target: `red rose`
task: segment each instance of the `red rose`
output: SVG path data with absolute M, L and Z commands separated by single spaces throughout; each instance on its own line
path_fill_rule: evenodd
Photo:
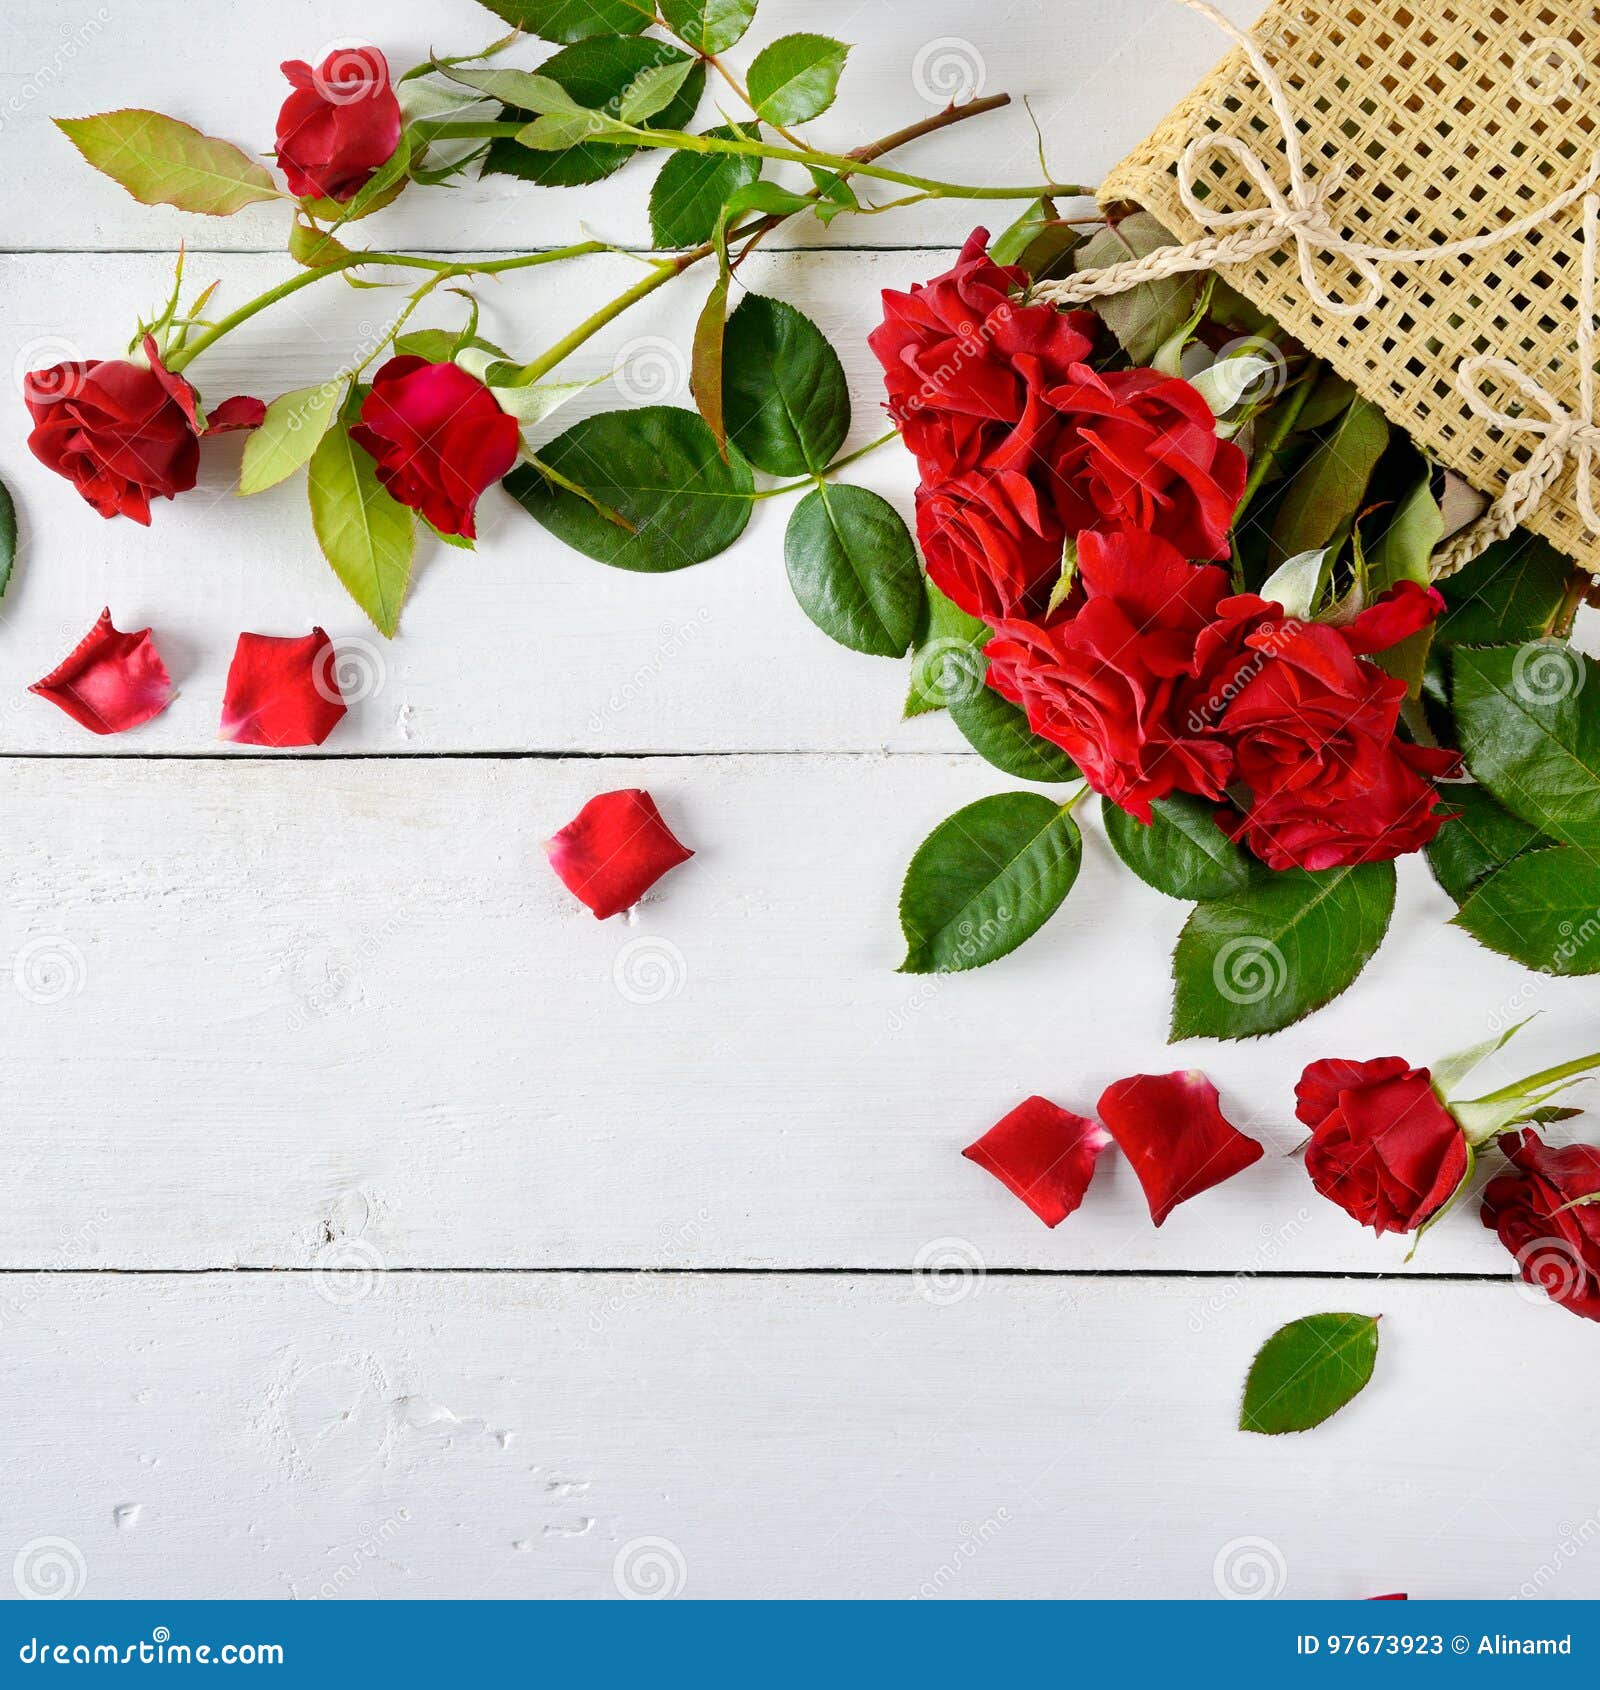
M 1242 639 L 1247 652 L 1232 670 L 1231 693 L 1219 726 L 1235 752 L 1235 778 L 1250 794 L 1242 816 L 1227 831 L 1275 870 L 1296 867 L 1315 870 L 1394 858 L 1428 844 L 1443 823 L 1431 777 L 1455 772 L 1459 760 L 1451 753 L 1405 743 L 1394 736 L 1406 685 L 1357 655 L 1392 644 L 1431 622 L 1444 602 L 1436 592 L 1406 582 L 1344 628 L 1283 618 L 1275 609 Z M 1213 699 L 1231 690 L 1214 669 L 1207 684 Z
M 1296 1088 L 1296 1117 L 1313 1130 L 1305 1165 L 1317 1190 L 1376 1233 L 1414 1231 L 1449 1200 L 1469 1170 L 1468 1144 L 1461 1127 L 1434 1091 L 1428 1069 L 1413 1069 L 1400 1057 L 1364 1061 L 1321 1060 L 1306 1067 Z
M 973 468 L 1022 417 L 1028 393 L 1062 379 L 1092 351 L 1096 321 L 1091 313 L 1064 313 L 1049 305 L 1028 305 L 1018 302 L 1030 279 L 1019 266 L 999 267 L 987 256 L 988 231 L 980 228 L 971 233 L 954 268 L 907 292 L 883 291 L 884 321 L 869 337 L 869 344 L 884 368 L 890 411 L 927 480 L 936 482 Z
M 1190 565 L 1170 545 L 1146 532 L 1087 532 L 1079 537 L 1079 576 L 1084 601 L 1073 616 L 1049 628 L 1025 621 L 1000 620 L 987 647 L 989 685 L 1025 709 L 1032 730 L 1066 750 L 1094 789 L 1148 823 L 1152 801 L 1179 789 L 1219 798 L 1231 774 L 1229 749 L 1196 710 L 1194 668 L 1198 643 L 1229 590 L 1228 576 L 1220 568 Z
M 1046 397 L 1062 423 L 1045 456 L 1051 495 L 1068 532 L 1121 527 L 1137 528 L 1166 540 L 1189 560 L 1222 560 L 1230 556 L 1229 530 L 1247 480 L 1247 459 L 1238 447 L 1217 437 L 1214 415 L 1202 395 L 1187 382 L 1146 368 L 1101 374 L 1079 363 L 1064 382 L 1048 389 Z
M 294 195 L 348 201 L 394 153 L 400 142 L 402 119 L 399 103 L 391 88 L 386 58 L 371 46 L 334 50 L 315 71 L 305 61 L 286 61 L 280 68 L 294 89 L 281 108 L 277 124 L 277 160 Z
M 1498 1143 L 1517 1171 L 1491 1179 L 1484 1191 L 1481 1217 L 1515 1258 L 1524 1281 L 1540 1288 L 1554 1301 L 1585 1318 L 1600 1321 L 1600 1203 L 1581 1201 L 1600 1194 L 1600 1148 L 1584 1144 L 1557 1148 L 1546 1146 L 1532 1129 L 1503 1136 Z
M 518 454 L 519 432 L 516 419 L 502 410 L 486 386 L 454 363 L 432 363 L 416 355 L 391 358 L 377 372 L 351 437 L 376 460 L 378 479 L 398 502 L 420 512 L 439 533 L 476 538 L 474 510 L 482 491 L 509 472 Z
M 35 425 L 27 441 L 35 456 L 50 469 L 72 481 L 83 498 L 106 518 L 122 514 L 149 526 L 151 497 L 172 498 L 196 485 L 200 435 L 259 425 L 265 409 L 259 400 L 229 398 L 207 419 L 201 417 L 194 387 L 163 367 L 153 339 L 145 338 L 145 364 L 122 360 L 68 362 L 30 373 L 24 380 L 24 400 Z

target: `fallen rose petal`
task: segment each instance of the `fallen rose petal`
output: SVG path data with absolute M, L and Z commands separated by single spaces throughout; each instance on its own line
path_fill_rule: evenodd
M 1065 1110 L 1041 1096 L 1031 1096 L 961 1153 L 998 1179 L 1052 1229 L 1081 1205 L 1100 1152 L 1111 1142 L 1111 1136 L 1094 1121 Z
M 27 690 L 51 701 L 84 727 L 97 734 L 121 733 L 147 722 L 162 711 L 174 696 L 170 676 L 152 641 L 149 628 L 133 632 L 118 632 L 106 607 L 91 630 L 59 666 Z
M 265 401 L 247 396 L 234 396 L 219 403 L 207 416 L 206 435 L 258 428 L 267 413 Z
M 1098 1112 L 1114 1140 L 1129 1160 L 1145 1192 L 1154 1224 L 1159 1227 L 1177 1205 L 1232 1177 L 1264 1155 L 1261 1144 L 1236 1130 L 1221 1113 L 1216 1087 L 1198 1070 L 1160 1075 L 1138 1075 L 1113 1083 L 1100 1097 Z
M 322 744 L 346 712 L 334 670 L 334 647 L 324 630 L 317 626 L 305 637 L 279 637 L 241 632 L 228 674 L 218 736 L 236 743 L 280 747 L 316 746 Z
M 639 789 L 624 789 L 594 796 L 544 847 L 553 869 L 569 890 L 603 920 L 633 906 L 663 874 L 695 854 L 673 836 L 649 793 Z

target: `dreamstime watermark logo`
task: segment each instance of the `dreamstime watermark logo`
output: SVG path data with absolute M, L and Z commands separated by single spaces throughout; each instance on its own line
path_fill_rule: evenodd
M 1559 1577 L 1568 1564 L 1576 1560 L 1600 1538 L 1600 1513 L 1594 1513 L 1575 1525 L 1566 1520 L 1557 1525 L 1558 1541 L 1549 1559 L 1540 1563 L 1519 1587 L 1517 1594 L 1520 1599 L 1534 1599 Z
M 409 1510 L 401 1506 L 395 1513 L 376 1525 L 363 1523 L 357 1532 L 357 1540 L 347 1554 L 347 1558 L 322 1581 L 315 1594 L 315 1599 L 330 1600 L 343 1596 L 348 1588 L 359 1576 L 366 1565 L 379 1559 L 382 1552 L 403 1530 L 412 1518 Z
M 1293 1242 L 1297 1240 L 1311 1221 L 1312 1213 L 1309 1207 L 1302 1206 L 1289 1221 L 1263 1225 L 1259 1244 L 1249 1263 L 1231 1279 L 1220 1283 L 1191 1308 L 1187 1323 L 1191 1334 L 1199 1335 L 1216 1319 L 1247 1295 L 1251 1279 L 1274 1266 Z
M 620 995 L 629 1002 L 640 1005 L 655 1005 L 666 1001 L 681 993 L 687 979 L 687 962 L 681 950 L 669 940 L 658 936 L 642 936 L 627 942 L 617 954 L 612 967 L 613 982 Z
M 1242 1007 L 1257 1005 L 1280 994 L 1288 983 L 1288 965 L 1283 953 L 1273 941 L 1257 935 L 1242 935 L 1226 941 L 1219 949 L 1212 965 L 1213 981 L 1218 992 L 1229 1002 Z
M 680 1548 L 670 1540 L 659 1537 L 642 1537 L 625 1542 L 614 1559 L 612 1571 L 614 1587 L 624 1599 L 660 1600 L 674 1598 L 683 1591 L 688 1575 L 687 1562 Z
M 1525 1301 L 1538 1307 L 1547 1304 L 1558 1306 L 1578 1294 L 1587 1282 L 1587 1273 L 1577 1249 L 1563 1237 L 1547 1236 L 1528 1241 L 1516 1251 L 1515 1260 L 1521 1277 L 1516 1283 L 1517 1294 Z
M 1518 57 L 1514 67 L 1514 76 L 1518 92 L 1533 104 L 1546 108 L 1579 97 L 1588 86 L 1588 68 L 1582 51 L 1576 44 L 1562 37 L 1551 36 L 1538 38 L 1529 43 Z
M 932 104 L 940 106 L 966 103 L 981 94 L 987 75 L 987 65 L 978 47 L 968 40 L 956 37 L 940 37 L 928 41 L 917 51 L 912 64 L 912 82 L 918 94 Z
M 60 936 L 42 936 L 23 945 L 14 958 L 12 973 L 14 987 L 23 998 L 32 1003 L 45 1006 L 58 1004 L 82 991 L 86 978 L 86 963 L 82 952 L 72 941 Z
M 52 57 L 33 68 L 0 104 L 0 132 L 13 119 L 21 116 L 43 95 L 49 92 L 64 76 L 80 53 L 109 24 L 112 14 L 108 8 L 101 7 L 69 34 L 62 37 Z
M 960 1539 L 953 1552 L 918 1586 L 917 1599 L 933 1599 L 942 1595 L 973 1559 L 999 1535 L 1012 1519 L 1010 1511 L 1002 1506 L 991 1516 L 976 1524 L 964 1520 L 958 1528 Z
M 353 1306 L 371 1296 L 380 1286 L 386 1273 L 386 1261 L 374 1245 L 361 1237 L 333 1239 L 319 1249 L 313 1261 L 312 1279 L 317 1292 L 327 1302 L 337 1307 Z
M 591 713 L 588 723 L 590 733 L 597 733 L 604 725 L 607 715 L 619 714 L 648 693 L 653 683 L 671 664 L 676 657 L 710 627 L 712 620 L 710 609 L 703 605 L 690 620 L 680 624 L 664 624 L 660 630 L 657 648 L 648 661 L 639 665 L 615 687 L 603 704 Z
M 24 1544 L 17 1553 L 13 1565 L 13 1581 L 19 1597 L 26 1599 L 70 1599 L 80 1594 L 87 1580 L 87 1564 L 81 1549 L 69 1540 L 56 1537 L 42 1537 Z
M 83 388 L 85 355 L 81 347 L 64 337 L 47 336 L 30 341 L 18 349 L 13 362 L 12 382 L 29 406 L 41 406 L 76 397 Z
M 345 38 L 324 45 L 313 59 L 313 86 L 321 99 L 334 106 L 350 105 L 376 96 L 389 86 L 387 68 L 376 48 L 358 38 Z
M 1212 1572 L 1214 1587 L 1224 1599 L 1274 1599 L 1286 1586 L 1288 1574 L 1287 1564 L 1280 1550 L 1267 1539 L 1256 1537 L 1241 1537 L 1224 1544 L 1215 1557 Z
M 1512 677 L 1513 689 L 1522 701 L 1536 705 L 1559 703 L 1580 693 L 1586 681 L 1584 660 L 1563 641 L 1549 639 L 1530 642 L 1519 649 L 1513 661 Z
M 688 362 L 676 342 L 664 336 L 645 335 L 630 340 L 618 352 L 611 376 L 618 393 L 632 404 L 644 405 L 665 402 L 678 397 L 686 390 L 689 374 Z
M 964 1301 L 980 1288 L 986 1269 L 984 1258 L 974 1244 L 959 1237 L 946 1237 L 928 1241 L 917 1252 L 912 1265 L 917 1294 L 935 1307 L 950 1307 Z
M 981 650 L 958 638 L 940 638 L 929 642 L 915 652 L 912 669 L 913 693 L 935 708 L 967 703 L 978 695 L 984 686 L 987 664 Z
M 380 693 L 387 681 L 387 664 L 382 652 L 368 640 L 354 636 L 344 636 L 333 640 L 319 652 L 313 665 L 312 676 L 314 688 L 324 701 L 334 704 L 355 705 Z

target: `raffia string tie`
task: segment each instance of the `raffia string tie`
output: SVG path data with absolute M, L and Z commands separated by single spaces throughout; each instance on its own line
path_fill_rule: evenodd
M 1578 409 L 1570 411 L 1544 384 L 1506 358 L 1489 355 L 1470 357 L 1458 367 L 1456 391 L 1473 414 L 1501 431 L 1535 436 L 1538 445 L 1526 463 L 1508 480 L 1502 494 L 1479 521 L 1435 558 L 1431 570 L 1434 580 L 1450 576 L 1510 534 L 1532 514 L 1574 459 L 1577 467 L 1575 500 L 1580 516 L 1590 532 L 1600 537 L 1600 505 L 1597 501 L 1597 471 L 1600 465 L 1600 432 L 1596 422 L 1596 357 L 1597 255 L 1600 251 L 1600 197 L 1589 195 L 1583 205 L 1583 251 L 1576 346 L 1579 374 Z M 1495 405 L 1484 393 L 1484 377 L 1494 377 L 1502 391 L 1519 393 L 1528 408 L 1515 413 Z
M 1259 154 L 1237 136 L 1214 131 L 1189 142 L 1176 168 L 1176 185 L 1183 208 L 1208 233 L 1190 244 L 1160 248 L 1142 258 L 1040 284 L 1034 296 L 1065 306 L 1081 304 L 1154 280 L 1246 262 L 1293 241 L 1306 294 L 1323 314 L 1351 319 L 1375 308 L 1384 291 L 1380 265 L 1417 264 L 1483 252 L 1538 227 L 1600 183 L 1600 153 L 1593 157 L 1582 181 L 1546 204 L 1492 231 L 1452 242 L 1410 248 L 1385 246 L 1348 237 L 1337 227 L 1329 207 L 1348 175 L 1349 163 L 1340 163 L 1315 182 L 1308 176 L 1299 128 L 1282 81 L 1254 38 L 1227 19 L 1207 0 L 1177 0 L 1208 20 L 1245 53 L 1271 104 L 1280 130 L 1288 187 L 1283 189 Z M 1204 162 L 1218 153 L 1226 154 L 1262 195 L 1262 204 L 1231 212 L 1217 211 L 1202 196 Z M 1339 257 L 1364 284 L 1355 298 L 1339 299 L 1328 292 L 1317 269 L 1319 253 Z

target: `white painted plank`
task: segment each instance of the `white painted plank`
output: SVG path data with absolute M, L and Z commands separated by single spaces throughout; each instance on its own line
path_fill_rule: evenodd
M 289 208 L 258 205 L 225 220 L 142 206 L 89 168 L 48 120 L 131 106 L 160 109 L 256 153 L 272 148 L 277 111 L 288 90 L 276 67 L 287 58 L 319 59 L 326 48 L 369 30 L 398 72 L 438 51 L 465 52 L 494 38 L 504 26 L 472 0 L 393 0 L 363 10 L 332 0 L 242 12 L 231 0 L 144 0 L 137 8 L 92 5 L 64 11 L 57 0 L 7 0 L 7 61 L 0 73 L 0 117 L 9 156 L 30 161 L 0 182 L 0 229 L 7 248 L 174 248 L 179 242 L 233 249 L 281 249 Z M 755 49 L 791 29 L 819 30 L 854 43 L 838 105 L 806 131 L 819 148 L 844 150 L 927 116 L 957 92 L 1012 93 L 1015 107 L 907 150 L 904 167 L 933 178 L 992 184 L 1038 181 L 1037 145 L 1020 99 L 1027 95 L 1050 139 L 1049 160 L 1059 176 L 1091 183 L 1136 144 L 1221 55 L 1217 33 L 1166 0 L 1132 0 L 1111 8 L 1095 0 L 1037 0 L 1001 9 L 966 0 L 805 0 L 766 0 L 751 36 L 727 56 L 741 75 Z M 627 245 L 647 242 L 646 195 L 657 168 L 647 157 L 602 184 L 579 190 L 541 190 L 502 180 L 410 193 L 366 225 L 376 242 L 403 250 L 442 244 L 458 250 L 564 243 L 592 234 Z M 884 245 L 949 241 L 963 231 L 964 207 L 933 204 L 837 226 L 836 237 Z M 717 107 L 739 110 L 724 90 L 707 94 L 701 119 L 710 125 Z M 1256 0 L 1224 0 L 1223 9 L 1243 23 L 1260 10 Z M 552 49 L 531 41 L 506 62 L 536 64 Z
M 1600 1596 L 1600 1465 L 1590 1428 L 1600 1364 L 1592 1330 L 1503 1286 L 985 1279 L 954 1304 L 930 1301 L 910 1279 L 629 1276 L 391 1276 L 322 1284 L 309 1276 L 9 1279 L 0 1459 L 27 1482 L 0 1500 L 4 1564 L 42 1581 L 50 1554 L 86 1597 L 605 1597 L 652 1588 L 688 1597 L 1364 1597 L 1402 1589 L 1417 1597 Z M 1279 1323 L 1332 1306 L 1384 1314 L 1376 1378 L 1363 1396 L 1309 1435 L 1262 1439 L 1235 1431 L 1240 1383 L 1254 1350 Z
M 1450 910 L 1418 861 L 1402 864 L 1402 902 L 1388 946 L 1348 997 L 1270 1044 L 1166 1046 L 1168 954 L 1185 910 L 1122 873 L 1092 823 L 1081 882 L 1047 930 L 1009 960 L 967 977 L 900 977 L 895 902 L 906 861 L 935 822 L 1006 780 L 966 758 L 740 758 L 642 761 L 12 761 L 1 764 L 6 814 L 0 970 L 7 1040 L 0 1147 L 0 1266 L 311 1266 L 331 1236 L 398 1266 L 906 1266 L 939 1245 L 994 1265 L 1401 1271 L 1406 1240 L 1377 1241 L 1315 1195 L 1293 1150 L 1292 1086 L 1305 1062 L 1324 1055 L 1436 1057 L 1539 1009 L 1546 1013 L 1485 1075 L 1483 1090 L 1594 1046 L 1596 984 L 1528 976 L 1442 924 Z M 1191 1064 L 1211 1071 L 1236 1122 L 1269 1145 L 1267 1159 L 1152 1230 L 1132 1171 L 1110 1155 L 1081 1211 L 1051 1233 L 959 1150 L 1033 1091 L 1087 1113 L 1111 1079 Z M 537 846 L 597 790 L 646 786 L 697 857 L 662 883 L 634 920 L 598 924 L 553 878 Z M 1510 1261 L 1468 1205 L 1429 1236 L 1409 1272 L 1509 1271 Z

